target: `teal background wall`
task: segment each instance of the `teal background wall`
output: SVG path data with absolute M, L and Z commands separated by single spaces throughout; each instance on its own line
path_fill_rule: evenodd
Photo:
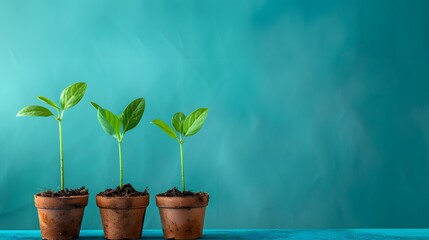
M 157 117 L 167 121 L 177 111 L 189 112 L 199 107 L 209 107 L 209 116 L 201 132 L 187 141 L 185 147 L 187 186 L 193 190 L 210 192 L 211 199 L 206 218 L 206 228 L 304 228 L 429 227 L 429 14 L 429 1 L 362 0 L 294 1 L 214 1 L 4 1 L 0 2 L 0 147 L 0 229 L 38 229 L 38 222 L 33 200 L 34 192 L 59 187 L 59 169 L 57 123 L 52 119 L 14 117 L 22 106 L 41 103 L 35 97 L 40 94 L 57 100 L 61 89 L 75 81 L 88 82 L 88 91 L 81 103 L 64 114 L 64 134 L 66 187 L 88 186 L 92 195 L 83 221 L 83 229 L 98 229 L 102 227 L 94 199 L 95 194 L 118 185 L 118 162 L 116 141 L 101 130 L 89 101 L 94 101 L 118 113 L 132 100 L 141 96 L 146 97 L 147 105 L 141 124 L 127 135 L 123 143 L 125 180 L 140 189 L 148 186 L 152 195 L 180 185 L 180 165 L 178 144 L 148 122 Z M 146 216 L 145 228 L 160 228 L 160 221 L 153 197 Z

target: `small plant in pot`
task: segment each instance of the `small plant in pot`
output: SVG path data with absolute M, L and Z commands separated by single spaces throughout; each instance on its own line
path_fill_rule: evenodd
M 193 239 L 202 237 L 203 226 L 204 224 L 205 210 L 209 200 L 209 194 L 204 192 L 192 192 L 186 190 L 185 179 L 183 145 L 186 138 L 195 134 L 200 130 L 204 123 L 208 113 L 208 108 L 201 108 L 194 111 L 187 117 L 181 112 L 174 114 L 171 122 L 177 133 L 168 125 L 160 119 L 156 119 L 151 122 L 160 128 L 170 137 L 177 140 L 180 148 L 181 166 L 181 170 L 182 192 L 175 187 L 165 192 L 156 195 L 156 203 L 159 208 L 164 237 L 170 239 Z
M 64 179 L 64 159 L 62 133 L 62 122 L 65 110 L 73 107 L 83 98 L 87 87 L 86 83 L 79 82 L 69 86 L 63 90 L 60 96 L 60 107 L 54 101 L 42 96 L 37 96 L 40 100 L 51 106 L 58 112 L 56 116 L 48 109 L 38 105 L 24 107 L 17 113 L 17 117 L 23 116 L 52 117 L 58 122 L 59 132 L 60 171 L 60 190 L 56 192 L 51 190 L 34 194 L 35 205 L 38 210 L 39 221 L 41 233 L 43 239 L 71 239 L 79 236 L 80 229 L 85 207 L 88 201 L 88 190 L 83 187 L 79 189 L 69 189 L 65 188 Z
M 143 192 L 136 191 L 131 184 L 123 184 L 122 151 L 122 143 L 125 133 L 137 126 L 141 119 L 145 108 L 145 100 L 141 97 L 131 102 L 125 109 L 122 114 L 117 115 L 93 102 L 90 103 L 97 109 L 97 116 L 102 129 L 117 140 L 119 152 L 119 186 L 114 189 L 108 189 L 96 195 L 96 203 L 100 210 L 105 239 L 136 239 L 141 237 L 146 209 L 149 203 L 149 195 L 146 188 Z

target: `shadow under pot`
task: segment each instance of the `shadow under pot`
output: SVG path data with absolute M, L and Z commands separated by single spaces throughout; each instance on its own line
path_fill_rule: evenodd
M 169 239 L 192 239 L 201 238 L 203 230 L 206 206 L 208 205 L 209 197 L 209 193 L 200 193 L 199 195 L 193 196 L 178 197 L 156 196 L 156 205 L 158 206 L 161 219 L 164 238 Z
M 141 238 L 146 208 L 149 204 L 149 195 L 142 196 L 122 197 L 107 197 L 96 195 L 96 203 L 100 210 L 105 239 L 136 239 Z
M 64 197 L 46 197 L 34 195 L 35 206 L 37 207 L 41 234 L 43 239 L 73 239 L 79 237 L 82 219 L 84 214 L 84 209 L 88 201 L 88 195 Z

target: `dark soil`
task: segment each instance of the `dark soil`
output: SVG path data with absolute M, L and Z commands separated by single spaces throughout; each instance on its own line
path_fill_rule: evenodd
M 36 194 L 36 196 L 49 197 L 63 197 L 80 196 L 87 195 L 89 194 L 88 189 L 84 188 L 86 187 L 82 187 L 78 189 L 69 189 L 65 188 L 65 190 L 60 190 L 56 192 L 50 190 Z
M 166 191 L 166 192 L 158 194 L 158 196 L 171 197 L 178 197 L 195 196 L 200 196 L 204 194 L 201 192 L 183 191 L 183 192 L 179 190 L 175 187 L 171 189 Z
M 112 197 L 127 197 L 142 196 L 149 195 L 147 187 L 143 192 L 140 192 L 134 189 L 132 185 L 128 183 L 128 184 L 123 185 L 123 186 L 121 190 L 119 186 L 114 189 L 107 189 L 104 191 L 97 194 L 97 196 Z

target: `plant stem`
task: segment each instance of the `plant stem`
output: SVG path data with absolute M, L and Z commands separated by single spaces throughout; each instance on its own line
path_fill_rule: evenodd
M 184 164 L 183 147 L 182 148 L 183 142 L 181 141 L 179 142 L 180 146 L 181 162 L 181 169 L 182 185 L 182 191 L 184 192 L 186 190 L 185 185 L 185 181 Z
M 59 135 L 60 153 L 60 171 L 61 177 L 60 175 L 61 181 L 61 190 L 64 190 L 64 158 L 63 151 L 62 134 L 62 124 L 61 120 L 58 120 L 59 130 Z
M 119 161 L 120 177 L 120 182 L 119 186 L 121 190 L 123 186 L 123 178 L 122 161 L 122 147 L 121 145 L 122 141 L 118 141 L 119 157 Z

